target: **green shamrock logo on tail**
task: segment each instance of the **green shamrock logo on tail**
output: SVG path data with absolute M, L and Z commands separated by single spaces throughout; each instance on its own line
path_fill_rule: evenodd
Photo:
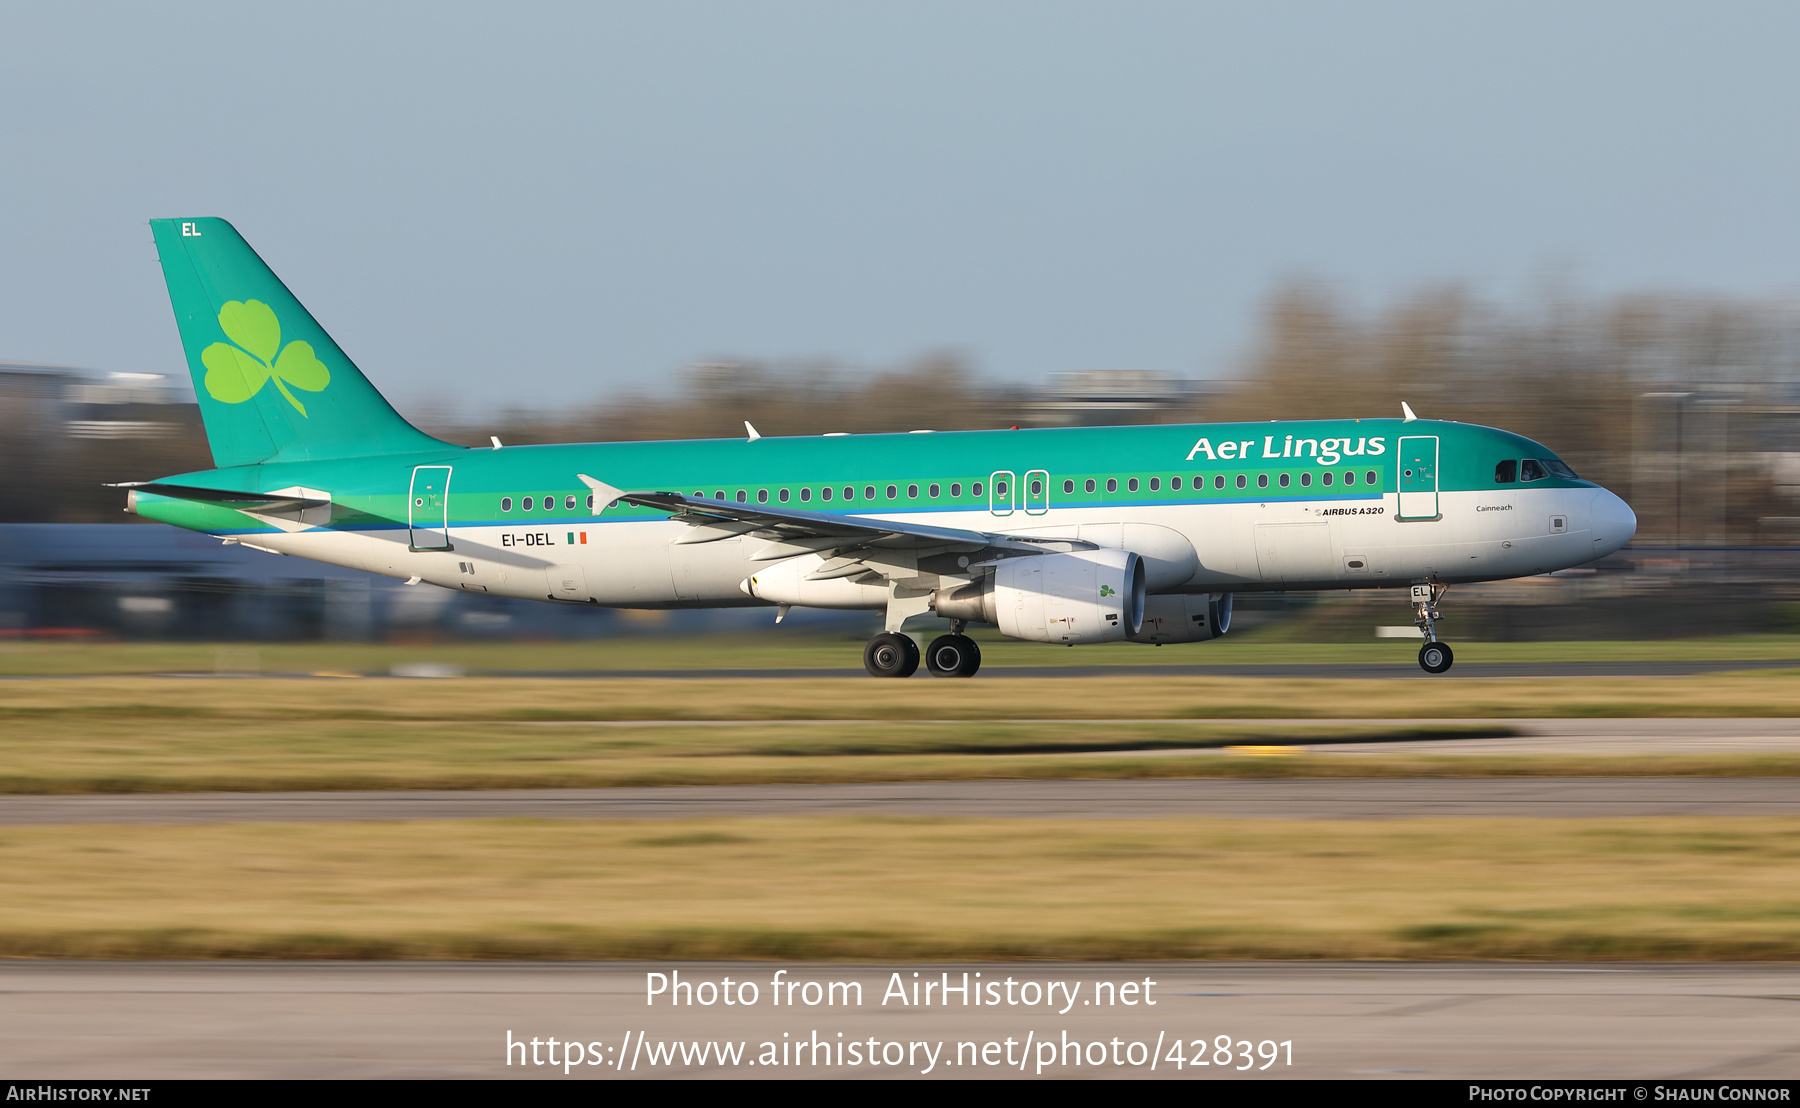
M 232 404 L 247 402 L 271 379 L 282 396 L 304 417 L 307 409 L 294 397 L 288 386 L 311 392 L 323 391 L 330 382 L 330 371 L 316 356 L 309 343 L 297 340 L 282 347 L 280 322 L 272 309 L 260 300 L 226 302 L 218 315 L 218 323 L 231 343 L 213 343 L 204 350 L 201 360 L 207 371 L 204 383 L 209 395 L 222 402 Z

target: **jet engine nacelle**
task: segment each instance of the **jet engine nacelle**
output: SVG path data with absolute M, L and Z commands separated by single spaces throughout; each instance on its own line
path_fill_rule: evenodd
M 1102 549 L 1008 558 L 995 565 L 993 574 L 960 589 L 939 591 L 933 605 L 940 617 L 994 624 L 1005 636 L 1033 641 L 1069 644 L 1118 641 L 1138 632 L 1142 626 L 1146 601 L 1145 566 L 1134 552 Z
M 1219 637 L 1228 632 L 1232 612 L 1232 594 L 1182 594 L 1152 595 L 1147 598 L 1141 630 L 1127 637 L 1130 641 L 1155 644 L 1197 642 Z

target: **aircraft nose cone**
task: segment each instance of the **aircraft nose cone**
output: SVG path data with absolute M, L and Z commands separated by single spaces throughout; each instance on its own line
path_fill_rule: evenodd
M 1637 524 L 1635 513 L 1623 499 L 1608 491 L 1602 490 L 1596 494 L 1590 510 L 1595 547 L 1595 558 L 1607 555 L 1624 547 L 1634 536 Z

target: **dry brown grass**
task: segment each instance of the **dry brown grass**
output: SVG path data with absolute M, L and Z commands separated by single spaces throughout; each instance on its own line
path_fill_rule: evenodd
M 1480 737 L 1507 733 L 1505 723 L 1307 722 L 1278 725 L 1232 723 L 1232 717 L 1383 716 L 1401 709 L 1419 716 L 1666 715 L 1788 715 L 1800 707 L 1800 683 L 1780 673 L 1746 673 L 1687 679 L 1618 679 L 1590 682 L 1492 681 L 1409 682 L 1399 693 L 1388 682 L 1126 677 L 1078 682 L 1020 679 L 993 683 L 711 680 L 642 682 L 473 679 L 437 681 L 107 678 L 0 682 L 0 793 L 409 788 L 475 788 L 1019 778 L 1242 776 L 1800 775 L 1800 755 L 1543 756 L 1368 754 L 1252 760 L 1219 752 L 1226 746 Z
M 0 829 L 0 953 L 18 956 L 133 957 L 594 957 L 967 958 L 1371 958 L 1790 959 L 1800 957 L 1800 819 L 1771 817 L 1587 820 L 1439 819 L 1351 822 L 1184 819 L 1089 821 L 795 817 L 636 822 L 516 821 Z
M 891 719 L 896 720 L 1106 719 L 1620 717 L 1800 717 L 1800 677 L 1786 669 L 1670 677 L 1555 679 L 1447 678 L 1393 682 L 1379 680 L 1119 675 L 1089 678 L 1016 678 L 988 681 L 727 678 L 596 680 L 508 678 L 307 680 L 240 678 L 146 678 L 22 679 L 0 682 L 0 723 L 61 716 L 132 720 L 370 720 L 470 721 L 537 720 Z

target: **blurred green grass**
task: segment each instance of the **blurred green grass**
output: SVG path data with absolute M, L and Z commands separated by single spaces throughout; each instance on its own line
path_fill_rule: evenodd
M 0 829 L 0 955 L 19 957 L 524 958 L 1105 959 L 1185 958 L 1788 960 L 1800 958 L 1800 818 L 1269 820 L 1200 819 L 1055 820 L 822 816 L 644 821 L 519 820 Z
M 231 672 L 384 674 L 403 664 L 441 665 L 473 673 L 593 673 L 674 670 L 810 669 L 861 670 L 861 639 L 774 630 L 758 635 L 674 637 L 642 636 L 559 642 L 278 643 L 76 643 L 17 640 L 0 643 L 0 675 L 33 676 Z M 1366 643 L 1279 643 L 1253 636 L 1162 647 L 1122 644 L 1067 648 L 1002 639 L 989 632 L 979 632 L 985 668 L 1061 666 L 1212 666 L 1370 662 L 1414 665 L 1417 642 L 1377 639 Z M 1620 642 L 1467 643 L 1452 641 L 1460 663 L 1499 662 L 1793 660 L 1800 664 L 1800 635 L 1749 635 L 1711 638 Z

